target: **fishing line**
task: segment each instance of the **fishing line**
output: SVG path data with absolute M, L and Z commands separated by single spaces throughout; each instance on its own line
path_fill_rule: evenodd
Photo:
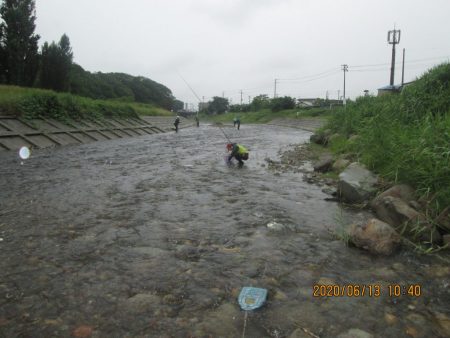
M 218 127 L 222 132 L 228 141 L 229 143 L 233 143 L 226 134 L 223 129 L 219 126 Z

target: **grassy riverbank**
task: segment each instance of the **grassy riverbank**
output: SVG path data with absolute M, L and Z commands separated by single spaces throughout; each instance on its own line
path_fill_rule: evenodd
M 131 102 L 124 102 L 117 100 L 97 100 L 65 93 L 59 93 L 49 90 L 0 85 L 0 115 L 19 116 L 25 118 L 34 118 L 39 116 L 63 120 L 68 119 L 95 118 L 110 117 L 132 117 L 140 115 L 157 115 L 170 116 L 174 114 L 164 109 L 147 104 Z
M 395 182 L 408 183 L 417 189 L 418 193 L 431 199 L 430 210 L 435 216 L 450 205 L 450 64 L 446 63 L 432 69 L 402 91 L 400 95 L 387 95 L 379 97 L 362 97 L 333 114 L 325 128 L 337 134 L 332 139 L 330 147 L 336 153 L 350 153 L 359 161 L 388 180 Z
M 295 108 L 297 109 L 292 109 L 273 112 L 269 109 L 264 109 L 260 111 L 252 112 L 230 112 L 218 115 L 207 115 L 201 114 L 201 119 L 206 121 L 213 122 L 232 123 L 235 116 L 239 117 L 242 124 L 257 123 L 266 123 L 278 118 L 287 118 L 320 117 L 330 116 L 334 112 L 336 108 L 328 109 L 330 108 L 319 108 L 303 109 Z

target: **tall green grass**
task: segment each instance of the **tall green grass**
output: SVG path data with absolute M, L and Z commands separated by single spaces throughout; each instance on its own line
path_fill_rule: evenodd
M 387 95 L 379 97 L 364 97 L 357 99 L 355 103 L 347 105 L 346 109 L 341 109 L 331 118 L 327 127 L 346 136 L 358 133 L 359 137 L 355 143 L 348 143 L 340 149 L 355 153 L 360 161 L 389 180 L 411 184 L 422 194 L 435 194 L 434 208 L 437 213 L 450 204 L 450 64 L 446 63 L 432 69 L 425 74 L 414 83 L 407 87 L 398 95 Z
M 27 118 L 29 119 L 39 117 L 55 118 L 60 120 L 90 118 L 121 117 L 135 117 L 139 115 L 165 115 L 170 116 L 172 113 L 161 108 L 146 104 L 127 102 L 123 102 L 115 100 L 97 100 L 64 93 L 59 93 L 49 90 L 0 85 L 0 111 L 2 115 L 9 115 Z

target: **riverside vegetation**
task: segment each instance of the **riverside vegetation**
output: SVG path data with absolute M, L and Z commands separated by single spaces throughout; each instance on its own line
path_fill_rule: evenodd
M 415 189 L 417 200 L 422 201 L 420 211 L 426 219 L 428 224 L 439 231 L 447 240 L 439 241 L 440 247 L 427 246 L 426 253 L 447 246 L 450 229 L 450 63 L 444 63 L 430 70 L 408 86 L 398 95 L 386 95 L 378 97 L 361 97 L 336 111 L 329 119 L 328 124 L 317 134 L 327 136 L 327 146 L 337 158 L 344 158 L 361 163 L 381 177 L 386 187 L 401 183 L 409 185 Z M 423 231 L 418 226 L 413 231 Z M 423 242 L 419 246 L 423 250 Z
M 312 181 L 324 179 L 337 179 L 337 173 L 343 170 L 350 162 L 359 162 L 379 176 L 378 189 L 383 190 L 398 184 L 407 184 L 415 189 L 415 197 L 419 202 L 415 206 L 433 233 L 439 232 L 438 237 L 423 239 L 424 228 L 414 223 L 409 230 L 414 236 L 406 236 L 405 226 L 396 229 L 404 235 L 404 240 L 422 252 L 433 252 L 449 246 L 450 220 L 450 64 L 446 63 L 431 69 L 411 84 L 407 85 L 399 95 L 370 96 L 360 97 L 343 107 L 304 109 L 289 109 L 274 111 L 269 108 L 246 112 L 232 112 L 216 115 L 204 115 L 205 119 L 215 122 L 231 122 L 234 116 L 238 115 L 243 123 L 265 123 L 278 118 L 326 117 L 329 121 L 316 135 L 325 142 L 326 148 L 321 148 L 314 144 L 309 144 L 306 149 L 302 145 L 297 151 L 300 159 L 318 160 L 330 152 L 335 160 L 339 160 L 333 171 L 323 174 L 313 173 Z
M 0 111 L 2 115 L 7 115 L 21 117 L 27 119 L 39 117 L 54 118 L 63 121 L 83 119 L 96 119 L 110 117 L 135 117 L 141 115 L 153 115 L 171 116 L 172 112 L 154 105 L 136 102 L 125 102 L 118 100 L 98 100 L 65 93 L 60 93 L 50 90 L 12 86 L 0 85 Z

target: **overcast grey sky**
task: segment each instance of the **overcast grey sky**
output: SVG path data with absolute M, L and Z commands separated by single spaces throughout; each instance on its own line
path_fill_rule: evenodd
M 259 94 L 274 95 L 274 79 L 278 79 L 277 94 L 298 97 L 325 97 L 327 90 L 330 98 L 337 98 L 339 89 L 342 96 L 343 84 L 342 64 L 348 64 L 350 70 L 346 75 L 346 95 L 353 98 L 362 94 L 365 88 L 375 95 L 377 88 L 389 84 L 391 46 L 387 42 L 387 32 L 395 27 L 401 30 L 401 41 L 397 48 L 396 84 L 401 82 L 402 49 L 406 48 L 405 82 L 410 81 L 432 66 L 450 59 L 450 0 L 134 0 L 36 0 L 36 33 L 41 35 L 40 43 L 58 41 L 64 32 L 69 36 L 74 54 L 74 61 L 88 71 L 119 72 L 148 77 L 170 88 L 177 99 L 197 105 L 198 101 L 179 74 L 188 82 L 200 98 L 210 99 L 214 96 L 224 96 L 232 99 L 232 103 L 239 103 L 242 88 L 244 102 Z M 281 79 L 298 79 L 292 82 Z

